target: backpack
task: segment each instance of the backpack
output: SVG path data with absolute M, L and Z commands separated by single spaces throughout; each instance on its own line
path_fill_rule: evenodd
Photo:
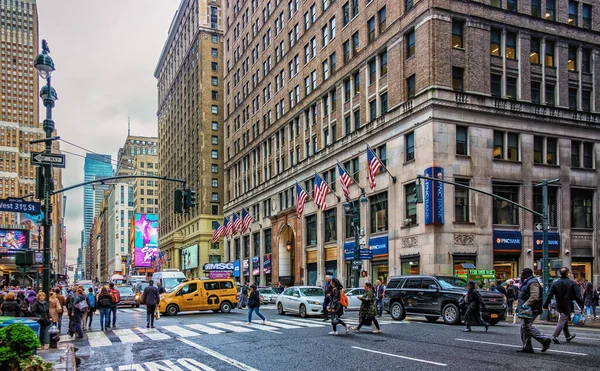
M 112 302 L 112 298 L 109 298 L 105 296 L 101 296 L 99 300 L 99 304 L 100 308 L 108 308 L 111 306 Z
M 113 289 L 109 291 L 112 299 L 112 303 L 118 304 L 120 301 L 120 294 L 118 290 L 114 289 Z
M 514 299 L 516 297 L 515 293 L 515 289 L 512 287 L 508 287 L 507 290 L 507 299 Z
M 349 304 L 348 298 L 345 293 L 341 290 L 340 291 L 340 297 L 339 301 L 341 306 L 345 308 L 347 308 Z
M 96 303 L 96 300 L 94 295 L 93 294 L 89 294 L 87 295 L 89 302 L 89 306 L 92 308 L 94 308 Z

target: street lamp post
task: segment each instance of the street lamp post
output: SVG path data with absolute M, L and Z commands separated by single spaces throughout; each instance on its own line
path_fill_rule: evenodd
M 346 201 L 344 204 L 344 208 L 347 213 L 352 212 L 352 224 L 354 235 L 355 244 L 353 253 L 352 267 L 354 271 L 354 287 L 359 287 L 359 282 L 361 266 L 359 265 L 360 259 L 360 223 L 359 214 L 360 210 L 356 206 L 355 202 Z M 366 204 L 368 201 L 365 194 L 365 190 L 361 188 L 360 202 Z
M 34 66 L 38 71 L 39 76 L 46 81 L 46 85 L 41 88 L 40 92 L 40 96 L 46 109 L 46 117 L 43 123 L 43 128 L 45 132 L 45 146 L 44 153 L 51 154 L 51 149 L 52 137 L 54 129 L 54 122 L 52 119 L 52 109 L 57 99 L 57 95 L 55 90 L 51 85 L 51 75 L 55 68 L 53 60 L 49 55 L 50 51 L 46 40 L 42 40 L 42 53 L 35 58 Z M 52 166 L 46 163 L 43 167 L 44 182 L 43 203 L 44 216 L 43 223 L 44 231 L 43 246 L 43 269 L 42 284 L 44 292 L 49 299 L 50 283 L 50 240 L 52 220 L 51 218 L 52 208 L 50 198 L 53 184 L 52 173 Z

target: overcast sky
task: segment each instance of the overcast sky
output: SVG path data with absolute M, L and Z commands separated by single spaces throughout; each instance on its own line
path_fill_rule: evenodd
M 59 98 L 53 111 L 53 117 L 59 136 L 94 152 L 110 154 L 116 159 L 117 150 L 123 145 L 127 134 L 127 119 L 131 115 L 131 134 L 157 137 L 156 109 L 157 105 L 156 80 L 153 74 L 179 0 L 38 0 L 39 26 L 39 39 L 47 39 L 56 68 L 52 81 Z M 67 208 L 66 219 L 68 247 L 68 260 L 75 262 L 83 228 L 83 192 L 82 188 L 67 192 Z M 84 181 L 83 158 L 67 154 L 67 167 L 63 172 L 63 187 Z M 85 156 L 86 152 L 61 142 L 61 149 Z M 40 107 L 40 117 L 44 117 L 44 109 Z

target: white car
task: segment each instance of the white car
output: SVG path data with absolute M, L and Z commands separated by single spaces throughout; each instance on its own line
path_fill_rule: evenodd
M 275 304 L 276 302 L 277 296 L 279 295 L 273 288 L 269 287 L 258 287 L 258 290 L 260 294 L 263 298 L 263 304 Z
M 346 310 L 358 310 L 360 309 L 361 301 L 356 297 L 364 295 L 365 290 L 362 288 L 348 288 L 343 290 L 346 295 L 348 298 L 348 304 L 349 304 Z
M 296 286 L 287 289 L 277 297 L 276 302 L 277 309 L 279 314 L 283 316 L 286 312 L 295 313 L 299 313 L 301 317 L 305 318 L 311 315 L 322 315 L 322 306 L 324 298 L 324 292 L 321 287 L 311 286 Z

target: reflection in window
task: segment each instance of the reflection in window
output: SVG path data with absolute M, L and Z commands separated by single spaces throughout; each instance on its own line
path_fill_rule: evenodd
M 371 233 L 375 233 L 389 230 L 388 229 L 388 205 L 387 192 L 383 192 L 370 197 L 369 200 L 371 229 Z
M 514 225 L 519 225 L 519 211 L 517 207 L 503 200 L 494 199 L 493 204 L 493 224 Z M 519 202 L 518 196 L 519 194 L 519 185 L 499 184 L 493 184 L 493 194 L 500 196 L 514 202 Z

